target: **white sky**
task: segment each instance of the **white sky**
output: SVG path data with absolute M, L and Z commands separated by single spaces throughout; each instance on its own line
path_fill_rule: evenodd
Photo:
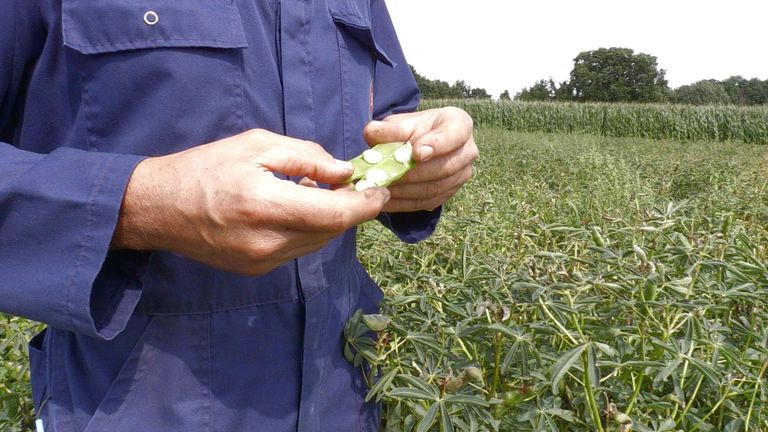
M 486 88 L 495 98 L 507 88 L 512 96 L 540 79 L 553 78 L 557 83 L 567 80 L 575 58 L 580 52 L 605 47 L 624 47 L 656 56 L 659 67 L 667 71 L 666 77 L 671 88 L 710 78 L 722 80 L 734 75 L 768 80 L 768 0 L 642 0 L 386 0 L 408 61 L 424 76 L 452 83 L 461 78 L 470 86 Z

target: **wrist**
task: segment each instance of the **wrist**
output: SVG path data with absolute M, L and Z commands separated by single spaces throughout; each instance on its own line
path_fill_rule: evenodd
M 164 161 L 162 157 L 143 159 L 135 168 L 128 182 L 123 198 L 117 223 L 114 231 L 110 248 L 115 249 L 146 250 L 153 250 L 164 249 L 163 227 L 168 225 L 169 212 L 162 206 L 164 189 L 162 183 Z

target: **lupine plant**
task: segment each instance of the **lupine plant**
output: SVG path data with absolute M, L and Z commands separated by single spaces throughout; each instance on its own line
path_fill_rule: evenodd
M 768 150 L 758 146 L 700 143 L 688 145 L 638 140 L 624 141 L 585 137 L 512 134 L 483 128 L 478 135 L 482 152 L 475 180 L 447 206 L 440 227 L 432 239 L 415 246 L 402 246 L 375 225 L 364 227 L 359 254 L 387 293 L 379 323 L 392 319 L 385 327 L 364 325 L 367 317 L 357 314 L 347 326 L 348 355 L 367 371 L 370 390 L 368 398 L 383 401 L 383 427 L 389 431 L 694 431 L 739 431 L 768 430 L 768 386 L 764 385 L 768 361 L 768 183 L 762 163 Z M 380 329 L 376 338 L 369 329 Z

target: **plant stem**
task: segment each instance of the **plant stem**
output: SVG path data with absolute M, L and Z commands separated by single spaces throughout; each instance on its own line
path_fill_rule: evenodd
M 714 413 L 730 394 L 727 391 L 718 401 L 706 415 L 699 420 L 689 432 L 694 432 L 699 429 L 699 426 Z
M 496 395 L 496 392 L 500 379 L 501 348 L 502 336 L 500 332 L 496 332 L 495 339 L 495 362 L 494 366 L 493 379 L 490 390 L 488 394 L 487 399 L 489 400 Z
M 542 299 L 539 296 L 539 302 L 546 315 L 550 318 L 562 333 L 566 335 L 571 342 L 575 345 L 579 344 L 567 330 L 563 326 L 551 313 Z
M 592 387 L 592 385 L 588 370 L 589 366 L 588 361 L 588 350 L 585 350 L 582 354 L 582 365 L 584 372 L 584 380 L 583 385 L 588 403 L 589 407 L 590 415 L 597 428 L 598 432 L 605 432 L 600 417 L 600 413 Z
M 703 381 L 705 375 L 702 375 L 699 379 L 693 393 L 690 397 L 686 398 L 685 407 L 676 423 L 677 424 L 681 425 L 686 415 L 693 403 Z
M 640 392 L 642 387 L 643 380 L 645 375 L 640 373 L 639 378 L 632 395 L 625 409 L 625 414 L 629 415 Z
M 764 375 L 768 366 L 768 360 L 766 360 L 763 365 L 756 381 L 749 407 L 745 422 L 745 432 L 748 432 L 749 423 L 750 421 L 751 415 L 753 411 L 756 398 L 761 383 Z

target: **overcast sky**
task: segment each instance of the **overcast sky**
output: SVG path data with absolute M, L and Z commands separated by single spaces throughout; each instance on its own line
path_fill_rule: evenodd
M 424 76 L 452 83 L 461 78 L 471 86 L 486 88 L 495 98 L 506 88 L 513 95 L 538 80 L 551 77 L 558 82 L 567 80 L 575 58 L 580 52 L 605 47 L 624 47 L 656 56 L 659 67 L 666 70 L 670 87 L 677 87 L 703 79 L 724 79 L 735 74 L 750 78 L 768 79 L 768 0 L 653 0 L 633 1 L 611 0 L 386 0 L 408 61 Z

